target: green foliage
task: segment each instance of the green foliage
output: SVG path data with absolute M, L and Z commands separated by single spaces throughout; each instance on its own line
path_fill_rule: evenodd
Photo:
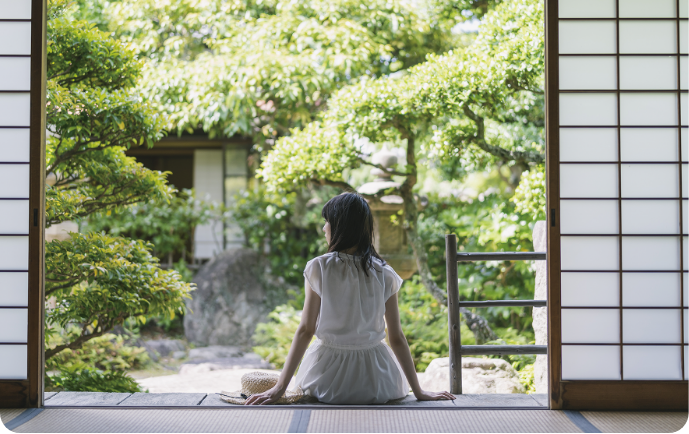
M 98 370 L 88 369 L 74 371 L 63 371 L 58 374 L 52 375 L 46 375 L 45 382 L 46 391 L 69 391 L 92 392 L 131 393 L 144 392 L 136 381 L 121 371 L 109 372 L 103 372 Z
M 122 371 L 145 368 L 151 361 L 145 348 L 128 345 L 124 336 L 107 333 L 99 337 L 87 341 L 81 348 L 64 350 L 46 361 L 46 370 L 80 371 L 93 368 L 106 372 Z M 59 334 L 54 334 L 51 338 L 49 344 L 55 346 L 65 342 Z
M 291 296 L 297 300 L 296 306 L 299 310 L 303 304 L 303 271 L 308 260 L 325 252 L 327 248 L 324 236 L 319 232 L 322 222 L 320 211 L 329 191 L 313 192 L 313 197 L 307 192 L 294 192 L 280 195 L 267 192 L 261 188 L 257 192 L 245 191 L 235 197 L 230 212 L 231 218 L 238 223 L 244 233 L 247 245 L 265 256 L 268 263 L 268 272 L 274 274 L 291 286 L 296 286 L 299 290 L 291 292 Z
M 293 306 L 287 305 L 282 305 L 275 308 L 268 316 L 269 322 L 258 324 L 253 339 L 257 345 L 251 349 L 262 358 L 275 365 L 276 369 L 282 369 L 294 336 L 300 322 L 301 316 L 301 311 L 296 310 Z
M 195 228 L 212 220 L 222 220 L 222 210 L 220 205 L 198 199 L 191 190 L 185 190 L 168 201 L 161 200 L 135 204 L 118 211 L 110 211 L 90 216 L 87 223 L 86 230 L 109 233 L 114 236 L 121 236 L 149 241 L 153 244 L 156 255 L 161 258 L 165 258 L 172 254 L 176 257 L 184 256 L 189 262 L 193 262 L 192 252 L 187 253 L 187 248 L 191 245 Z
M 527 394 L 531 394 L 536 392 L 535 382 L 534 365 L 530 364 L 523 367 L 518 373 L 520 382 L 524 387 Z
M 532 216 L 533 220 L 545 220 L 546 199 L 545 184 L 545 172 L 543 166 L 539 166 L 528 171 L 522 174 L 521 181 L 512 200 L 516 206 L 516 211 L 523 214 L 527 214 Z
M 544 68 L 543 5 L 533 0 L 519 0 L 502 3 L 485 15 L 476 40 L 468 48 L 454 50 L 442 55 L 429 55 L 427 61 L 408 69 L 404 76 L 392 78 L 386 76 L 370 80 L 361 80 L 336 92 L 328 103 L 328 109 L 321 114 L 319 121 L 278 140 L 275 147 L 266 158 L 259 173 L 270 188 L 290 190 L 315 180 L 341 181 L 343 168 L 359 166 L 363 159 L 354 144 L 354 139 L 364 137 L 376 143 L 414 138 L 430 138 L 422 144 L 423 154 L 448 164 L 457 159 L 457 164 L 466 165 L 467 160 L 483 160 L 476 168 L 499 162 L 516 162 L 523 164 L 543 161 L 542 117 L 538 116 L 542 102 Z M 407 161 L 406 173 L 416 173 L 415 162 Z M 317 155 L 318 169 L 308 164 Z M 514 127 L 522 123 L 526 127 Z
M 80 7 L 74 14 L 92 21 L 132 46 L 146 63 L 141 89 L 158 110 L 169 115 L 168 129 L 180 132 L 201 129 L 217 136 L 241 135 L 254 137 L 256 143 L 270 145 L 276 136 L 287 135 L 290 128 L 306 126 L 324 106 L 331 93 L 363 76 L 374 77 L 387 75 L 423 61 L 427 54 L 444 52 L 464 39 L 451 33 L 452 25 L 468 17 L 459 13 L 431 16 L 431 9 L 417 2 L 378 0 L 309 0 L 296 2 L 287 0 L 251 1 L 207 0 L 184 0 L 173 2 L 161 2 L 150 0 L 79 0 Z M 456 9 L 482 10 L 479 1 L 452 2 Z M 432 8 L 448 10 L 451 2 L 436 1 Z
M 46 296 L 58 298 L 57 307 L 46 312 L 46 321 L 48 330 L 54 324 L 66 329 L 71 324 L 81 324 L 80 332 L 70 333 L 70 342 L 46 350 L 46 356 L 50 357 L 71 345 L 80 344 L 91 338 L 101 335 L 131 316 L 144 322 L 147 315 L 163 315 L 172 317 L 184 311 L 184 298 L 188 298 L 192 287 L 183 281 L 175 270 L 161 270 L 157 264 L 158 260 L 150 254 L 151 245 L 139 240 L 132 240 L 95 233 L 83 234 L 78 233 L 65 241 L 54 241 L 46 245 Z
M 124 153 L 131 146 L 150 146 L 162 137 L 163 117 L 151 107 L 133 87 L 139 79 L 143 65 L 132 50 L 87 22 L 73 19 L 72 9 L 64 0 L 51 0 L 49 4 L 47 32 L 48 58 L 47 104 L 46 123 L 50 132 L 46 147 L 46 226 L 69 220 L 81 220 L 95 213 L 113 211 L 138 202 L 171 200 L 174 190 L 167 185 L 166 174 L 147 169 Z M 133 316 L 144 322 L 147 315 L 174 316 L 183 312 L 183 300 L 193 288 L 175 270 L 161 270 L 149 243 L 98 233 L 78 233 L 63 241 L 54 241 L 46 244 L 46 298 L 54 298 L 56 307 L 46 310 L 46 338 L 49 344 L 45 354 L 47 360 L 67 349 L 76 350 L 89 340 L 101 336 Z M 81 371 L 54 377 L 62 387 L 90 387 L 100 379 L 116 388 L 135 390 L 130 380 L 121 374 Z M 67 331 L 54 341 L 58 328 Z M 58 359 L 52 366 L 62 369 Z M 94 363 L 107 364 L 106 359 Z M 93 356 L 107 352 L 100 353 L 94 349 Z
M 455 233 L 458 238 L 458 250 L 468 252 L 533 251 L 532 236 L 533 222 L 531 216 L 517 213 L 507 194 L 492 189 L 488 194 L 482 193 L 477 199 L 446 197 L 431 197 L 428 205 L 419 215 L 419 231 L 429 255 L 429 263 L 434 279 L 441 287 L 445 288 L 444 234 Z M 532 299 L 534 294 L 534 266 L 532 261 L 490 261 L 459 264 L 458 272 L 460 299 L 471 301 L 512 299 Z M 531 330 L 531 309 L 514 307 L 491 307 L 475 311 L 489 320 L 492 327 L 506 328 L 511 327 L 522 332 Z
M 428 291 L 422 285 L 417 275 L 411 280 L 405 281 L 398 294 L 400 318 L 401 325 L 409 346 L 416 368 L 417 372 L 424 372 L 429 363 L 435 358 L 447 357 L 449 353 L 448 324 L 447 307 L 438 303 Z M 475 344 L 473 333 L 462 322 L 460 331 L 463 345 L 471 345 Z

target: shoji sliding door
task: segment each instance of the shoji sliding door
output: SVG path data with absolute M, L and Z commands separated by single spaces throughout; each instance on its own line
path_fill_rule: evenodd
M 689 359 L 687 352 L 687 146 L 687 0 L 547 0 L 546 38 L 547 48 L 547 124 L 548 154 L 550 369 L 551 404 L 552 408 L 686 408 Z
M 45 76 L 45 6 L 40 0 L 1 0 L 0 1 L 0 407 L 34 407 L 42 404 L 43 358 L 43 262 L 44 200 Z

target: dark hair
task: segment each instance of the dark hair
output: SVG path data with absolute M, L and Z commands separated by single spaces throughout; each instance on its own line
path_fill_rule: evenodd
M 360 263 L 366 275 L 368 275 L 367 268 L 373 268 L 373 257 L 377 258 L 385 263 L 376 251 L 373 245 L 374 230 L 373 217 L 369 206 L 363 197 L 355 193 L 343 193 L 332 198 L 324 205 L 321 215 L 331 225 L 331 237 L 328 252 L 338 252 L 357 246 L 357 254 L 362 257 Z

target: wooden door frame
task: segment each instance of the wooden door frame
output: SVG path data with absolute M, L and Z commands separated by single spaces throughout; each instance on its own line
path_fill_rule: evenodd
M 30 221 L 29 226 L 28 309 L 27 362 L 27 380 L 0 380 L 0 408 L 34 408 L 43 406 L 44 376 L 44 298 L 44 269 L 45 209 L 45 156 L 46 120 L 45 116 L 46 98 L 46 17 L 47 7 L 46 0 L 32 0 L 31 17 L 30 121 L 30 188 L 29 199 Z
M 559 54 L 558 31 L 558 0 L 545 0 L 545 63 L 546 75 L 545 79 L 546 95 L 546 180 L 548 300 L 548 362 L 549 400 L 551 409 L 594 410 L 677 410 L 686 411 L 689 405 L 688 381 L 631 381 L 627 380 L 613 381 L 566 381 L 562 380 L 561 321 L 560 210 L 559 143 Z

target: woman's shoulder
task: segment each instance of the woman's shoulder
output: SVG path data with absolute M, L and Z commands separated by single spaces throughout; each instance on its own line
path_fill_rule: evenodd
M 307 269 L 311 268 L 317 265 L 321 266 L 321 267 L 325 266 L 328 262 L 331 262 L 334 258 L 334 253 L 337 253 L 335 252 L 331 252 L 315 257 L 308 261 L 305 267 Z

